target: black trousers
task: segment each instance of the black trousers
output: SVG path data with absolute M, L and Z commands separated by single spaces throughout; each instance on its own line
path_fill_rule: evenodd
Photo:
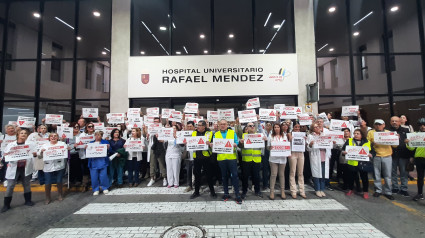
M 83 172 L 82 161 L 79 157 L 79 154 L 77 153 L 71 155 L 69 167 L 69 177 L 70 183 L 81 182 L 82 182 Z
M 418 194 L 423 194 L 424 177 L 425 167 L 425 158 L 415 158 L 415 161 L 417 173 L 417 182 Z
M 214 194 L 215 192 L 213 184 L 213 179 L 215 167 L 211 158 L 194 158 L 194 168 L 193 172 L 195 177 L 195 193 L 199 193 L 199 191 L 202 181 L 202 170 L 204 170 L 206 174 L 208 185 L 210 189 L 211 194 Z
M 255 193 L 259 193 L 260 191 L 260 175 L 261 163 L 248 162 L 242 161 L 242 175 L 243 173 L 242 180 L 242 193 L 246 194 L 248 189 L 248 180 L 251 175 L 252 179 L 254 185 Z
M 358 191 L 360 191 L 360 187 L 359 174 L 362 181 L 363 187 L 363 192 L 368 192 L 369 181 L 368 180 L 368 173 L 360 170 L 358 167 L 359 166 L 354 166 L 348 165 L 348 169 L 347 170 L 348 174 L 347 175 L 348 185 L 348 189 L 353 190 L 354 188 L 354 182 L 356 182 L 357 187 Z

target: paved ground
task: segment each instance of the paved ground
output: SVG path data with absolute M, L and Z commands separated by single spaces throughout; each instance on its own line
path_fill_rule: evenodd
M 35 192 L 33 196 L 36 205 L 30 208 L 22 205 L 24 201 L 21 193 L 16 193 L 13 199 L 11 210 L 0 215 L 0 237 L 157 237 L 322 237 L 425 237 L 425 201 L 415 202 L 395 194 L 396 201 L 390 201 L 384 198 L 372 198 L 367 201 L 356 195 L 348 197 L 339 191 L 328 191 L 325 199 L 316 198 L 310 188 L 305 199 L 299 198 L 295 200 L 288 196 L 287 200 L 277 199 L 273 201 L 250 194 L 241 206 L 232 201 L 225 202 L 210 198 L 207 192 L 197 199 L 189 200 L 190 193 L 184 193 L 184 187 L 177 188 L 146 188 L 146 181 L 137 188 L 126 188 L 113 190 L 110 194 L 93 197 L 90 192 L 82 193 L 71 193 L 61 202 L 56 201 L 49 205 L 44 205 L 44 192 Z M 409 189 L 413 195 L 417 185 L 410 185 Z M 184 226 L 178 230 L 174 226 Z M 167 231 L 171 236 L 163 235 Z

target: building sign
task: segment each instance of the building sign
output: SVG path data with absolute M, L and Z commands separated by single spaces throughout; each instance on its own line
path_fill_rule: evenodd
M 130 57 L 129 64 L 128 94 L 130 98 L 159 97 L 168 97 L 172 95 L 176 97 L 201 96 L 224 96 L 233 95 L 237 96 L 252 95 L 298 95 L 298 87 L 297 58 L 296 54 L 272 54 L 268 55 L 264 54 L 246 55 L 216 55 L 194 56 L 175 56 L 171 57 L 157 56 Z M 245 90 L 240 90 L 242 86 Z

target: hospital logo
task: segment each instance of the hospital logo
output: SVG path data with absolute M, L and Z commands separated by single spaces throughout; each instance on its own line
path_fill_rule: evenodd
M 141 74 L 141 80 L 143 84 L 148 84 L 149 82 L 149 74 Z
M 271 79 L 275 81 L 278 81 L 283 82 L 285 78 L 286 78 L 290 76 L 290 74 L 289 70 L 283 67 L 279 69 L 278 73 L 271 73 L 269 77 Z

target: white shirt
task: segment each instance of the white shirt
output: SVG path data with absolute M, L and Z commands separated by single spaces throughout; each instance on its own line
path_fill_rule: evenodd
M 269 162 L 273 163 L 282 164 L 286 164 L 287 162 L 287 157 L 281 156 L 270 156 L 269 158 Z M 271 134 L 268 140 L 268 147 L 271 146 L 271 142 L 274 141 L 288 142 L 288 140 L 286 134 L 286 132 L 283 137 L 281 136 L 279 136 L 273 137 Z
M 166 153 L 166 158 L 170 158 L 179 159 L 181 158 L 182 152 L 184 148 L 185 147 L 180 146 L 180 145 L 175 143 L 175 140 L 168 140 L 168 143 Z
M 52 160 L 44 161 L 43 160 L 44 164 L 43 172 L 52 172 L 64 169 L 66 164 L 66 159 L 64 158 L 62 159 Z M 41 154 L 43 153 L 42 150 L 45 149 L 47 150 L 50 146 L 53 146 L 51 143 L 47 143 L 42 146 L 39 152 Z M 66 143 L 59 141 L 54 145 L 55 146 L 63 146 L 67 147 Z

